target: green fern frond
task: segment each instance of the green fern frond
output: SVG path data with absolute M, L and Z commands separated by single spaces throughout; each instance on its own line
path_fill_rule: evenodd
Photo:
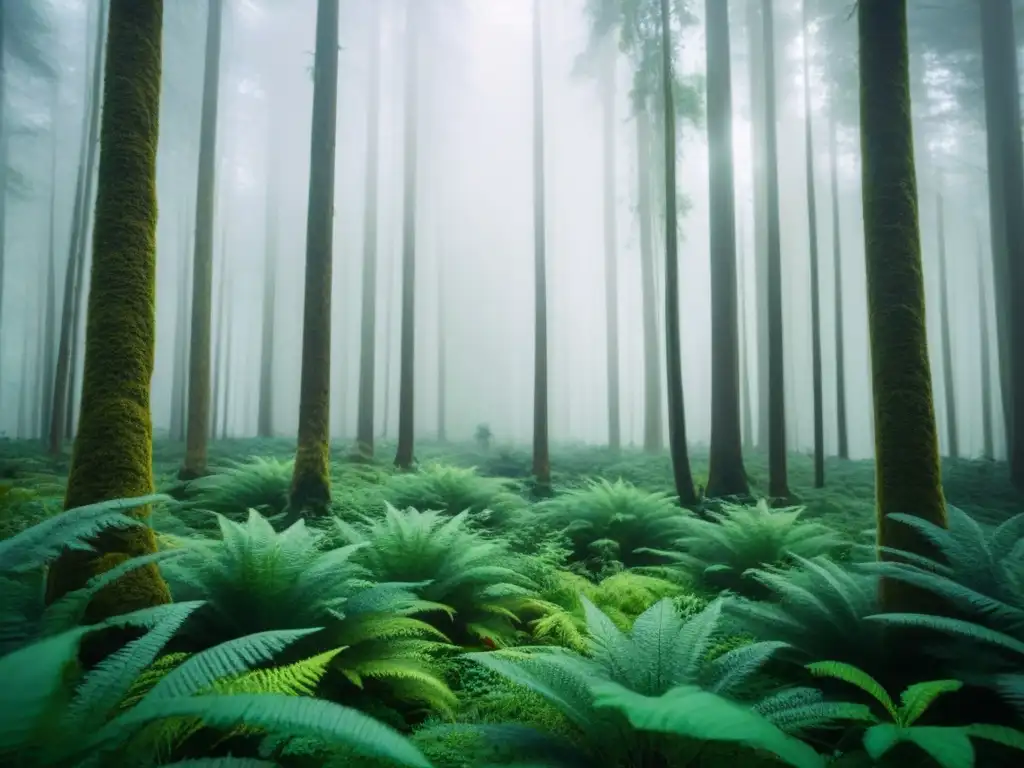
M 821 661 L 806 665 L 811 674 L 817 677 L 830 677 L 846 682 L 859 688 L 881 704 L 895 723 L 899 721 L 900 714 L 891 698 L 879 682 L 865 672 L 849 664 L 835 661 Z
M 345 649 L 336 648 L 288 665 L 264 669 L 253 670 L 236 677 L 217 681 L 212 688 L 213 693 L 242 694 L 272 693 L 293 696 L 312 696 L 334 658 Z
M 909 685 L 901 695 L 901 701 L 898 724 L 907 727 L 912 726 L 938 697 L 944 694 L 960 690 L 963 686 L 962 682 L 955 680 L 936 680 Z

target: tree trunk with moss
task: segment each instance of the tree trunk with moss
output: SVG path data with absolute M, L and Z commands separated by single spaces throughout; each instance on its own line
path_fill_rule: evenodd
M 986 289 L 985 257 L 980 230 L 976 234 L 977 247 L 978 320 L 979 336 L 981 403 L 981 412 L 983 435 L 982 457 L 990 460 L 994 458 L 993 397 L 991 370 L 991 339 L 989 331 L 989 301 Z
M 421 16 L 417 13 L 418 3 L 412 2 L 406 5 L 406 58 L 404 130 L 403 239 L 401 281 L 401 316 L 400 331 L 398 421 L 398 442 L 394 464 L 401 470 L 410 470 L 414 464 L 415 419 L 415 331 L 416 245 L 419 105 L 419 27 Z
M 858 0 L 858 12 L 863 213 L 874 407 L 878 538 L 881 558 L 890 558 L 887 548 L 932 554 L 926 541 L 910 527 L 889 520 L 892 513 L 910 514 L 934 524 L 946 526 L 925 318 L 925 297 L 917 207 L 917 191 L 910 104 L 906 0 Z M 881 595 L 884 611 L 916 611 L 920 594 L 891 580 L 883 580 Z
M 312 516 L 325 514 L 331 505 L 329 464 L 330 408 L 331 297 L 332 275 L 339 32 L 339 0 L 318 0 L 314 70 L 314 84 L 307 225 L 305 285 L 298 441 L 289 504 L 293 514 Z
M 954 459 L 959 457 L 959 443 L 956 402 L 953 369 L 950 318 L 950 297 L 948 285 L 948 272 L 944 212 L 944 198 L 941 188 L 936 196 L 937 234 L 939 265 L 939 308 L 943 382 L 947 437 L 947 455 Z
M 783 313 L 777 141 L 774 20 L 771 0 L 762 0 L 762 21 L 764 64 L 764 111 L 766 155 L 767 292 L 768 386 L 768 436 L 769 496 L 782 499 L 790 497 L 787 472 L 787 456 L 784 337 Z
M 156 239 L 156 164 L 160 99 L 163 0 L 111 0 L 108 27 L 106 75 L 104 84 L 98 192 L 96 201 L 91 289 L 89 296 L 81 418 L 75 443 L 64 506 L 68 509 L 105 500 L 145 495 L 153 492 L 150 390 L 155 347 Z M 91 577 L 136 556 L 156 551 L 154 532 L 146 526 L 105 532 L 93 541 L 94 551 L 68 550 L 50 567 L 47 588 L 48 603 L 84 585 Z M 90 605 L 86 620 L 97 621 L 106 617 L 168 602 L 171 595 L 155 564 L 133 570 L 100 593 Z M 148 508 L 132 511 L 133 515 L 146 516 Z
M 359 378 L 356 450 L 363 456 L 372 457 L 374 453 L 374 436 L 377 345 L 377 288 L 379 173 L 380 158 L 381 60 L 381 8 L 375 4 L 371 9 L 370 43 L 372 47 L 370 57 L 368 81 L 367 137 L 364 206 L 364 229 Z
M 213 268 L 217 124 L 218 120 L 221 37 L 223 0 L 209 0 L 208 10 L 196 202 L 195 241 L 193 262 L 191 334 L 185 459 L 179 474 L 180 479 L 192 479 L 207 474 L 207 444 L 210 432 L 211 376 L 211 323 Z
M 1024 301 L 1019 300 L 1024 293 L 1024 160 L 1021 135 L 1021 115 L 1014 16 L 1011 0 L 987 0 L 978 4 L 981 17 L 981 44 L 985 101 L 989 199 L 999 371 L 1003 398 L 1003 415 L 1007 441 L 1011 480 L 1018 490 L 1024 490 Z
M 666 208 L 665 227 L 666 248 L 665 295 L 666 353 L 669 427 L 669 442 L 676 493 L 682 506 L 692 506 L 697 500 L 688 455 L 683 391 L 679 307 L 678 230 L 676 196 L 676 143 L 675 110 L 672 91 L 673 76 L 671 31 L 670 26 L 671 19 L 668 0 L 661 0 L 662 86 L 664 101 L 664 156 Z
M 707 489 L 707 496 L 746 495 L 748 488 L 742 454 L 742 428 L 740 414 L 739 329 L 735 224 L 735 199 L 732 145 L 732 97 L 728 5 L 717 0 L 705 0 L 707 83 L 707 116 L 709 165 L 711 304 L 712 341 L 711 362 L 712 394 L 711 437 Z
M 541 33 L 541 2 L 533 0 L 533 168 L 533 208 L 535 275 L 534 397 L 533 412 L 533 474 L 539 487 L 550 487 L 551 476 L 549 442 L 548 335 L 545 175 L 543 60 L 543 49 Z

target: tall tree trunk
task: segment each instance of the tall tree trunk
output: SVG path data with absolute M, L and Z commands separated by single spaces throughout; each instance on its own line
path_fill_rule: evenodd
M 46 439 L 52 418 L 53 398 L 56 370 L 56 360 L 58 340 L 56 296 L 56 262 L 57 212 L 58 166 L 57 159 L 59 142 L 57 133 L 54 128 L 54 140 L 52 149 L 51 168 L 50 212 L 47 268 L 42 350 L 41 383 L 40 395 L 42 399 L 39 429 L 42 436 Z
M 271 141 L 268 147 L 268 177 L 265 201 L 265 216 L 263 290 L 260 345 L 260 372 L 258 396 L 258 413 L 257 436 L 268 439 L 273 436 L 274 355 L 275 347 L 277 262 L 278 234 L 277 203 L 277 185 L 279 181 L 277 174 L 271 170 L 276 162 L 273 154 L 276 143 Z
M 691 506 L 697 502 L 688 455 L 683 391 L 679 307 L 678 228 L 676 196 L 676 142 L 675 109 L 672 91 L 673 80 L 671 22 L 668 0 L 661 0 L 661 50 L 664 135 L 665 198 L 666 202 L 665 232 L 666 250 L 665 273 L 665 303 L 666 353 L 669 431 L 669 441 L 675 487 L 680 503 L 685 506 Z
M 993 392 L 991 376 L 991 342 L 988 325 L 989 309 L 989 301 L 986 289 L 985 258 L 980 229 L 976 232 L 977 246 L 978 317 L 981 384 L 981 399 L 983 438 L 982 457 L 990 460 L 994 458 L 993 409 L 992 396 Z
M 739 354 L 742 368 L 740 377 L 743 433 L 743 448 L 748 449 L 753 447 L 755 429 L 750 385 L 751 373 L 746 292 L 745 260 L 742 256 L 746 246 L 742 217 L 738 217 L 738 233 L 737 237 L 739 245 L 737 271 L 737 291 L 739 298 L 739 335 L 740 347 Z
M 717 0 L 705 0 L 708 145 L 709 165 L 711 305 L 712 342 L 711 361 L 712 395 L 711 436 L 707 490 L 707 496 L 747 495 L 748 487 L 743 463 L 740 407 L 739 336 L 737 302 L 736 223 L 734 177 L 732 149 L 732 99 L 728 4 Z M 674 167 L 667 171 L 674 176 Z
M 318 0 L 308 205 L 304 310 L 298 441 L 289 505 L 295 514 L 320 515 L 327 512 L 331 503 L 329 471 L 331 311 L 334 199 L 337 113 L 339 0 Z
M 620 387 L 618 310 L 617 244 L 616 185 L 616 84 L 618 53 L 615 35 L 608 34 L 604 47 L 603 64 L 601 87 L 603 155 L 604 160 L 603 201 L 605 268 L 606 346 L 608 430 L 609 448 L 614 452 L 620 451 L 621 445 Z
M 879 557 L 890 560 L 890 547 L 909 552 L 928 552 L 928 543 L 910 527 L 890 520 L 891 513 L 909 514 L 939 525 L 946 525 L 925 321 L 925 297 L 917 207 L 917 190 L 912 127 L 910 114 L 906 0 L 858 0 L 862 181 L 869 324 L 875 421 L 876 480 Z M 883 612 L 916 611 L 920 606 L 920 593 L 885 579 L 881 588 Z
M 651 191 L 651 130 L 649 113 L 645 104 L 636 112 L 636 129 L 638 184 L 638 215 L 640 235 L 641 291 L 643 330 L 644 382 L 644 450 L 649 453 L 660 452 L 663 448 L 662 382 L 658 329 L 653 234 L 653 207 Z
M 152 492 L 152 428 L 149 399 L 155 346 L 156 241 L 156 152 L 159 122 L 163 1 L 157 0 L 111 0 L 102 114 L 102 147 L 95 217 L 91 289 L 89 297 L 81 419 L 76 438 L 65 500 L 66 510 L 109 499 L 143 496 Z M 91 541 L 93 550 L 65 550 L 49 569 L 46 598 L 49 603 L 85 585 L 96 573 L 110 570 L 129 558 L 157 551 L 152 528 L 142 526 L 125 529 L 107 529 Z M 88 606 L 86 621 L 93 621 L 168 602 L 172 599 L 156 565 L 151 563 L 128 572 L 99 593 Z M 148 516 L 147 506 L 129 513 L 138 517 Z
M 446 280 L 443 251 L 439 249 L 438 278 L 438 318 L 437 322 L 438 342 L 438 375 L 437 392 L 438 400 L 437 404 L 438 420 L 438 441 L 442 443 L 447 442 L 447 377 L 446 312 Z
M 535 272 L 534 400 L 533 413 L 533 473 L 538 486 L 545 488 L 550 486 L 548 352 L 548 330 L 546 232 L 543 53 L 540 0 L 533 0 L 533 184 L 533 209 Z
M 940 179 L 936 200 L 937 230 L 939 263 L 939 307 L 945 410 L 947 425 L 948 455 L 952 458 L 959 458 L 959 446 L 956 403 L 953 370 L 951 332 L 950 327 L 950 297 L 948 283 L 944 213 L 944 198 Z
M 192 479 L 207 474 L 207 443 L 210 432 L 211 367 L 211 307 L 212 297 L 217 141 L 223 0 L 209 0 L 208 7 L 196 201 L 195 238 L 192 274 L 192 304 L 191 308 L 186 451 L 183 465 L 179 472 L 180 479 Z
M 746 20 L 749 51 L 750 131 L 753 183 L 753 225 L 754 286 L 756 322 L 756 370 L 758 401 L 758 423 L 756 445 L 763 450 L 769 446 L 769 335 L 767 230 L 767 180 L 766 176 L 767 154 L 765 122 L 765 72 L 763 65 L 765 58 L 759 7 L 760 0 L 748 0 Z
M 766 184 L 767 262 L 769 406 L 769 494 L 776 498 L 790 498 L 787 474 L 787 459 L 784 336 L 782 288 L 778 168 L 776 104 L 774 19 L 771 0 L 762 0 L 762 20 L 764 63 L 765 138 L 766 144 L 765 166 Z
M 213 340 L 212 363 L 213 368 L 212 399 L 210 413 L 208 438 L 214 440 L 218 439 L 220 422 L 222 411 L 222 399 L 223 395 L 222 382 L 224 362 L 225 319 L 227 272 L 227 229 L 226 225 L 221 227 L 221 238 L 219 272 L 217 283 L 216 320 L 212 330 Z
M 392 259 L 392 267 L 389 276 L 389 283 L 386 287 L 385 299 L 386 299 L 384 315 L 385 323 L 383 338 L 384 346 L 384 378 L 382 420 L 380 438 L 383 439 L 387 436 L 392 393 L 391 376 L 393 347 L 392 318 L 395 312 L 397 302 L 395 298 L 400 289 L 400 273 Z
M 233 304 L 231 292 L 227 292 L 225 298 L 223 332 L 222 330 L 224 357 L 222 362 L 223 370 L 223 385 L 222 389 L 223 401 L 221 408 L 221 418 L 218 436 L 222 440 L 227 438 L 230 420 L 230 407 L 233 399 L 232 395 L 233 341 L 232 324 Z M 225 277 L 227 277 L 227 269 L 225 265 Z M 225 253 L 225 262 L 228 257 Z
M 823 488 L 825 483 L 824 458 L 824 430 L 822 365 L 819 260 L 817 226 L 817 209 L 813 137 L 813 129 L 808 47 L 808 0 L 802 0 L 803 56 L 803 78 L 805 113 L 805 155 L 811 294 L 812 370 L 814 460 L 814 488 Z
M 1007 438 L 1011 480 L 1018 490 L 1024 490 L 1024 303 L 1018 298 L 1024 294 L 1024 158 L 1022 152 L 1020 96 L 1012 1 L 1008 0 L 987 0 L 978 4 L 981 15 L 981 39 L 986 115 L 990 221 L 993 260 L 999 367 L 1003 398 L 1003 415 Z
M 380 123 L 381 11 L 379 5 L 373 4 L 371 11 L 371 49 L 368 82 L 367 136 L 364 206 L 364 245 L 362 283 L 360 355 L 356 451 L 369 458 L 374 455 L 374 439 L 376 362 L 378 215 L 380 148 Z
M 187 204 L 182 207 L 179 244 L 180 254 L 175 325 L 175 353 L 172 386 L 171 419 L 170 436 L 172 440 L 181 441 L 185 439 L 185 418 L 187 390 L 189 334 L 189 303 L 190 279 L 189 266 L 191 250 L 188 244 L 190 239 L 189 216 Z
M 842 459 L 849 459 L 845 369 L 845 344 L 843 302 L 841 225 L 838 183 L 835 106 L 832 102 L 829 106 L 829 142 L 832 219 L 834 287 L 833 295 L 835 318 L 836 394 L 837 429 L 837 456 Z M 833 94 L 833 102 L 838 96 Z
M 416 11 L 419 4 L 414 1 L 406 5 L 406 71 L 405 76 L 403 230 L 400 357 L 398 416 L 398 443 L 394 464 L 401 470 L 411 469 L 414 461 L 415 414 L 415 289 L 418 156 L 419 89 L 418 85 L 419 47 L 419 32 L 417 28 L 422 18 Z

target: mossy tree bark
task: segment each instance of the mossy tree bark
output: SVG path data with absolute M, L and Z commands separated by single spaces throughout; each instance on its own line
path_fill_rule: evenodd
M 711 302 L 712 343 L 711 364 L 712 392 L 711 437 L 707 491 L 708 496 L 746 495 L 748 488 L 743 462 L 740 412 L 739 349 L 735 223 L 735 197 L 732 146 L 732 100 L 728 4 L 715 0 L 705 0 L 707 83 L 707 114 L 709 165 Z
M 207 23 L 196 203 L 195 238 L 192 275 L 192 298 L 190 358 L 188 384 L 188 404 L 185 459 L 179 475 L 182 479 L 192 479 L 207 474 L 207 444 L 210 433 L 211 369 L 211 329 L 216 171 L 216 149 L 219 97 L 221 36 L 223 0 L 209 0 Z
M 989 460 L 994 459 L 993 396 L 991 369 L 991 340 L 989 330 L 989 300 L 986 288 L 985 257 L 980 228 L 976 234 L 977 244 L 977 254 L 978 316 L 980 363 L 981 402 L 983 437 L 982 457 Z
M 925 318 L 925 297 L 917 207 L 917 193 L 909 83 L 906 0 L 858 0 L 858 14 L 863 211 L 874 407 L 878 541 L 880 547 L 892 547 L 910 552 L 931 554 L 926 541 L 908 527 L 889 520 L 892 513 L 911 514 L 938 525 L 946 526 Z M 919 593 L 886 579 L 881 590 L 884 611 L 912 611 L 919 607 Z M 890 557 L 883 549 L 880 557 Z
M 1021 135 L 1021 115 L 1013 9 L 1011 0 L 986 0 L 978 5 L 981 16 L 981 40 L 986 119 L 990 225 L 991 233 L 999 368 L 1003 401 L 1003 415 L 1007 439 L 1011 479 L 1017 490 L 1024 490 L 1024 301 L 1019 300 L 1024 293 L 1024 160 Z
M 669 428 L 669 441 L 675 487 L 680 503 L 685 506 L 693 506 L 697 501 L 688 455 L 683 391 L 679 307 L 678 230 L 678 214 L 676 202 L 676 143 L 675 110 L 672 90 L 673 76 L 671 21 L 668 0 L 661 0 L 661 30 L 662 84 L 664 103 L 664 154 L 666 210 L 665 225 L 666 258 L 665 289 L 666 356 Z
M 618 232 L 616 206 L 616 121 L 618 48 L 615 35 L 609 33 L 603 42 L 601 80 L 602 137 L 603 149 L 603 231 L 605 263 L 606 353 L 607 404 L 608 422 L 608 443 L 611 451 L 616 452 L 621 448 L 620 379 L 619 352 L 618 285 L 617 253 L 618 243 Z
M 762 0 L 761 13 L 764 62 L 764 107 L 767 247 L 767 310 L 768 370 L 768 416 L 769 494 L 776 498 L 789 498 L 787 467 L 786 405 L 783 313 L 777 142 L 774 20 L 771 0 Z
M 814 467 L 814 488 L 821 488 L 825 485 L 823 390 L 821 339 L 819 259 L 817 228 L 817 209 L 813 139 L 813 130 L 808 47 L 807 42 L 809 33 L 808 12 L 808 0 L 802 0 L 803 51 L 803 87 L 805 110 L 805 160 L 809 247 L 811 294 L 812 368 Z
M 418 177 L 419 81 L 419 42 L 421 18 L 419 10 L 421 3 L 407 3 L 404 138 L 403 221 L 403 237 L 401 283 L 400 366 L 399 375 L 398 422 L 398 443 L 394 463 L 399 469 L 410 470 L 414 463 L 415 417 L 415 321 L 417 191 Z
M 370 10 L 371 18 L 370 32 L 371 48 L 368 80 L 367 137 L 364 206 L 364 248 L 363 257 L 360 354 L 357 430 L 357 451 L 368 458 L 374 454 L 374 432 L 377 346 L 377 271 L 380 144 L 380 130 L 381 8 L 375 3 Z
M 535 275 L 534 399 L 533 410 L 533 474 L 538 485 L 545 488 L 550 486 L 551 477 L 549 443 L 548 332 L 546 233 L 544 107 L 543 72 L 543 47 L 541 33 L 541 0 L 534 0 L 533 12 L 533 204 Z
M 838 184 L 838 169 L 836 139 L 837 128 L 835 116 L 835 106 L 833 102 L 829 107 L 829 135 L 830 187 L 832 214 L 833 261 L 834 281 L 833 288 L 836 374 L 837 456 L 842 459 L 848 459 L 849 455 L 845 371 L 845 344 L 843 302 L 843 284 L 842 237 Z M 838 99 L 838 94 L 832 94 L 832 100 Z
M 939 307 L 943 382 L 947 438 L 947 455 L 953 458 L 960 457 L 955 389 L 953 369 L 951 331 L 950 324 L 950 298 L 948 284 L 948 270 L 946 248 L 944 198 L 941 187 L 941 177 L 936 198 L 936 210 L 939 269 Z
M 339 23 L 339 0 L 318 0 L 317 13 L 308 211 L 298 443 L 290 496 L 290 507 L 294 514 L 310 516 L 325 514 L 331 505 L 329 476 L 331 309 L 335 165 L 336 147 Z
M 65 502 L 68 509 L 104 500 L 145 495 L 153 490 L 150 398 L 155 342 L 156 175 L 161 69 L 162 0 L 110 0 L 106 73 L 103 97 L 100 167 L 95 214 L 91 291 L 89 297 L 81 419 L 75 443 Z M 82 586 L 96 573 L 106 571 L 132 557 L 156 551 L 156 544 L 150 527 L 105 532 L 93 542 L 96 551 L 67 551 L 51 566 L 46 590 L 49 603 Z M 92 601 L 86 618 L 92 621 L 170 601 L 170 594 L 155 564 L 133 570 L 102 592 Z M 145 507 L 132 513 L 145 516 Z
M 658 324 L 656 307 L 657 303 L 653 233 L 654 216 L 651 190 L 652 186 L 651 172 L 652 132 L 647 106 L 643 105 L 636 112 L 636 129 L 638 192 L 637 202 L 640 249 L 644 371 L 644 450 L 649 453 L 657 453 L 663 450 L 662 378 Z

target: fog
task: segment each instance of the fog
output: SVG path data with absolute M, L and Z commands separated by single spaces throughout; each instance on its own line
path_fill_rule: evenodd
M 532 433 L 534 328 L 532 0 L 417 0 L 426 6 L 421 39 L 416 268 L 416 435 L 427 440 L 438 433 L 438 337 L 444 334 L 448 436 L 467 440 L 479 423 L 488 423 L 499 441 L 528 442 Z M 273 430 L 284 437 L 297 432 L 316 9 L 315 0 L 225 0 L 217 139 L 213 334 L 219 357 L 227 436 L 256 434 L 267 238 L 276 244 Z M 542 5 L 551 441 L 602 444 L 608 440 L 601 108 L 598 81 L 576 66 L 592 35 L 582 0 L 545 0 Z M 25 415 L 44 384 L 36 340 L 45 333 L 48 254 L 56 254 L 57 307 L 72 244 L 73 212 L 97 6 L 95 0 L 48 0 L 38 44 L 54 64 L 55 73 L 23 73 L 6 96 L 19 123 L 5 126 L 7 151 L 19 185 L 8 184 L 0 330 L 0 431 L 32 437 L 38 429 Z M 398 278 L 402 244 L 405 24 L 407 0 L 342 0 L 334 222 L 331 423 L 334 438 L 353 439 L 356 426 L 366 183 L 370 5 L 382 9 L 376 424 L 393 436 L 397 426 L 400 306 Z M 937 193 L 944 191 L 952 362 L 961 455 L 980 455 L 983 445 L 978 289 L 980 248 L 987 291 L 992 296 L 983 105 L 961 99 L 963 73 L 934 54 L 932 8 L 922 0 L 911 13 L 911 77 L 932 370 L 940 435 L 947 436 L 940 336 Z M 829 177 L 829 109 L 838 110 L 838 185 L 841 225 L 844 361 L 851 458 L 867 458 L 873 452 L 856 90 L 841 91 L 834 106 L 825 79 L 838 42 L 856 48 L 856 19 L 841 26 L 811 25 L 808 41 L 817 207 L 826 452 L 836 451 L 835 265 Z M 171 429 L 178 309 L 193 242 L 207 0 L 175 0 L 165 3 L 161 131 L 158 155 L 157 346 L 151 405 L 157 431 Z M 810 277 L 804 148 L 803 45 L 799 2 L 777 0 L 778 149 L 789 448 L 805 452 L 813 447 Z M 682 121 L 678 137 L 678 184 L 690 203 L 680 221 L 682 367 L 689 441 L 697 445 L 709 441 L 711 385 L 708 163 L 705 123 Z M 632 64 L 621 54 L 617 67 L 615 182 L 623 445 L 643 443 L 643 338 L 635 124 L 630 103 Z M 731 2 L 733 134 L 744 334 L 750 349 L 741 370 L 750 387 L 753 431 L 758 425 L 757 330 L 750 76 L 745 2 Z M 703 3 L 690 3 L 696 21 L 683 34 L 676 63 L 680 77 L 700 84 L 705 68 Z M 663 327 L 664 227 L 655 238 L 658 323 Z M 1005 456 L 1002 420 L 995 418 L 996 456 Z M 994 410 L 999 413 L 999 380 L 993 359 Z M 51 175 L 56 183 L 51 234 Z

